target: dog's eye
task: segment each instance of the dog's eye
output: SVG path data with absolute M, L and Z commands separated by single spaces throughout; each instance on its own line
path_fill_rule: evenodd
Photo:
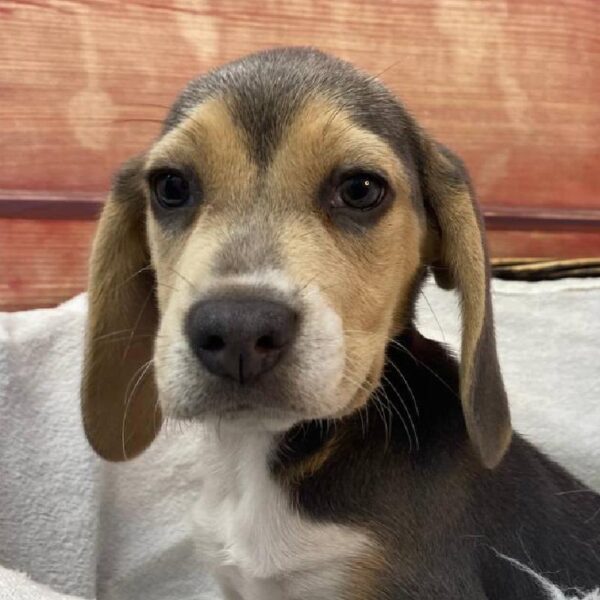
M 165 208 L 170 209 L 178 208 L 187 204 L 190 199 L 190 187 L 188 182 L 182 174 L 175 172 L 167 172 L 157 175 L 154 181 L 154 190 L 156 199 L 159 204 Z
M 385 184 L 378 176 L 367 173 L 358 173 L 350 176 L 343 180 L 339 186 L 337 192 L 337 197 L 334 202 L 338 206 L 345 206 L 356 209 L 363 210 L 368 210 L 374 208 L 380 204 L 385 193 Z

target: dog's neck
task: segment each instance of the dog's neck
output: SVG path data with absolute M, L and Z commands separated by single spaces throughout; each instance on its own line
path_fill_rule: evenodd
M 238 566 L 236 590 L 279 582 L 305 589 L 310 575 L 310 593 L 284 595 L 278 587 L 270 596 L 262 588 L 247 598 L 334 597 L 348 582 L 348 573 L 359 573 L 357 580 L 368 584 L 356 597 L 368 598 L 375 588 L 388 590 L 386 597 L 407 597 L 399 592 L 411 588 L 413 598 L 437 598 L 439 561 L 452 566 L 443 573 L 468 573 L 464 565 L 482 565 L 487 584 L 500 591 L 499 598 L 513 597 L 503 591 L 519 590 L 518 597 L 532 597 L 530 581 L 507 562 L 504 568 L 495 550 L 523 561 L 523 549 L 549 572 L 567 562 L 588 588 L 595 585 L 596 556 L 590 553 L 575 560 L 568 546 L 574 531 L 583 540 L 598 539 L 588 516 L 598 510 L 593 493 L 581 497 L 563 492 L 582 486 L 516 436 L 502 464 L 492 472 L 482 467 L 468 439 L 458 394 L 458 365 L 445 348 L 411 329 L 390 343 L 381 388 L 361 411 L 333 423 L 309 422 L 281 434 L 234 435 L 233 430 L 213 446 L 207 447 L 209 475 L 195 519 L 203 533 L 198 538 L 217 541 L 206 551 L 220 562 L 226 547 L 226 560 Z M 549 515 L 563 515 L 547 528 Z M 448 582 L 461 587 L 465 581 L 449 577 Z M 325 596 L 314 595 L 329 583 Z M 479 590 L 479 579 L 474 579 L 471 590 Z M 368 569 L 379 564 L 373 575 Z
M 245 475 L 259 468 L 262 477 L 271 480 L 302 511 L 315 517 L 322 517 L 334 521 L 347 519 L 352 508 L 359 505 L 367 512 L 376 512 L 381 499 L 373 497 L 373 504 L 355 502 L 366 489 L 378 489 L 376 478 L 382 476 L 416 482 L 422 473 L 431 478 L 427 466 L 442 459 L 447 465 L 448 472 L 461 469 L 459 465 L 467 461 L 474 470 L 478 466 L 467 436 L 458 393 L 458 364 L 443 346 L 424 337 L 412 327 L 390 342 L 387 349 L 386 364 L 380 385 L 363 408 L 338 421 L 306 421 L 281 434 L 263 430 L 242 430 L 225 422 L 206 430 L 220 465 L 218 469 L 233 473 L 243 473 L 244 480 L 257 479 L 256 472 L 250 479 Z M 411 473 L 407 479 L 406 469 L 410 467 Z
M 336 421 L 315 421 L 305 422 L 291 429 L 279 438 L 272 460 L 272 469 L 278 476 L 291 481 L 310 474 L 339 453 L 342 461 L 346 449 L 355 455 L 357 451 L 390 453 L 401 459 L 415 459 L 431 450 L 430 445 L 438 439 L 440 428 L 453 431 L 467 440 L 458 392 L 458 365 L 450 353 L 440 344 L 424 337 L 412 327 L 390 342 L 386 354 L 386 364 L 379 387 L 374 391 L 366 405 L 351 415 Z
M 361 411 L 335 422 L 307 421 L 282 434 L 263 431 L 240 431 L 227 425 L 207 430 L 208 442 L 203 459 L 208 469 L 207 479 L 194 517 L 201 533 L 198 539 L 211 541 L 203 551 L 205 555 L 214 556 L 217 567 L 226 547 L 227 560 L 237 566 L 235 582 L 219 570 L 221 585 L 235 585 L 237 590 L 250 587 L 252 578 L 280 580 L 298 571 L 316 578 L 311 593 L 322 588 L 325 579 L 332 584 L 330 597 L 336 597 L 335 591 L 348 572 L 357 572 L 356 558 L 374 556 L 371 535 L 349 525 L 355 521 L 367 523 L 377 516 L 384 523 L 395 514 L 396 510 L 386 510 L 391 500 L 404 506 L 403 512 L 418 512 L 419 507 L 411 507 L 412 494 L 398 497 L 398 490 L 418 489 L 423 468 L 407 474 L 407 465 L 420 461 L 430 462 L 430 456 L 446 443 L 439 431 L 458 431 L 468 446 L 457 393 L 457 370 L 455 362 L 442 347 L 411 330 L 393 341 L 388 348 L 387 363 L 381 390 L 376 392 Z M 279 592 L 269 595 L 261 588 L 259 598 L 288 597 Z M 392 495 L 387 492 L 386 481 L 395 489 Z M 397 535 L 411 535 L 400 527 Z M 406 520 L 406 528 L 416 517 Z M 293 578 L 285 585 L 295 585 Z M 382 530 L 395 531 L 386 525 Z

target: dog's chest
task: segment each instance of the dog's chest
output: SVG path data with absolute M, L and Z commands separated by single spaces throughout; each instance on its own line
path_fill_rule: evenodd
M 197 530 L 197 545 L 212 569 L 228 600 L 291 600 L 308 598 L 334 600 L 340 597 L 348 582 L 348 574 L 353 564 L 368 552 L 371 544 L 365 535 L 348 527 L 311 522 L 292 508 L 288 495 L 270 476 L 267 461 L 272 437 L 262 433 L 233 435 L 229 432 L 216 435 L 214 431 L 207 430 L 202 458 L 206 471 L 199 499 L 194 508 L 193 517 Z

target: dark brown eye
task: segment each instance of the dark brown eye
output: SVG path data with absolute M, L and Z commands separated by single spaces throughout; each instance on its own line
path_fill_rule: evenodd
M 166 172 L 157 175 L 154 181 L 154 191 L 157 202 L 163 207 L 167 209 L 175 209 L 186 205 L 190 199 L 190 187 L 188 182 L 182 174 L 175 172 Z
M 337 192 L 336 205 L 341 206 L 345 206 L 360 210 L 368 210 L 374 208 L 380 204 L 385 194 L 385 184 L 378 176 L 367 173 L 359 173 L 350 176 L 343 180 L 339 186 Z

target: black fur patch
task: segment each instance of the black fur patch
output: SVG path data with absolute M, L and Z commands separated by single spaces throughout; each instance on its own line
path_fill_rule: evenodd
M 373 598 L 429 600 L 436 597 L 448 600 L 532 600 L 546 598 L 542 589 L 532 578 L 501 557 L 507 555 L 547 577 L 559 587 L 591 589 L 600 583 L 600 518 L 592 518 L 600 508 L 600 497 L 517 435 L 500 466 L 491 471 L 482 467 L 469 443 L 458 396 L 458 369 L 455 359 L 441 346 L 411 329 L 389 345 L 381 398 L 387 397 L 394 408 L 386 409 L 387 400 L 371 399 L 365 410 L 329 427 L 318 422 L 296 428 L 287 435 L 272 465 L 274 475 L 286 486 L 302 513 L 315 520 L 366 527 L 379 538 L 391 567 L 388 573 L 381 573 L 381 587 L 373 592 Z M 337 436 L 335 449 L 318 471 L 299 482 L 286 482 L 285 471 L 317 451 L 331 435 Z

